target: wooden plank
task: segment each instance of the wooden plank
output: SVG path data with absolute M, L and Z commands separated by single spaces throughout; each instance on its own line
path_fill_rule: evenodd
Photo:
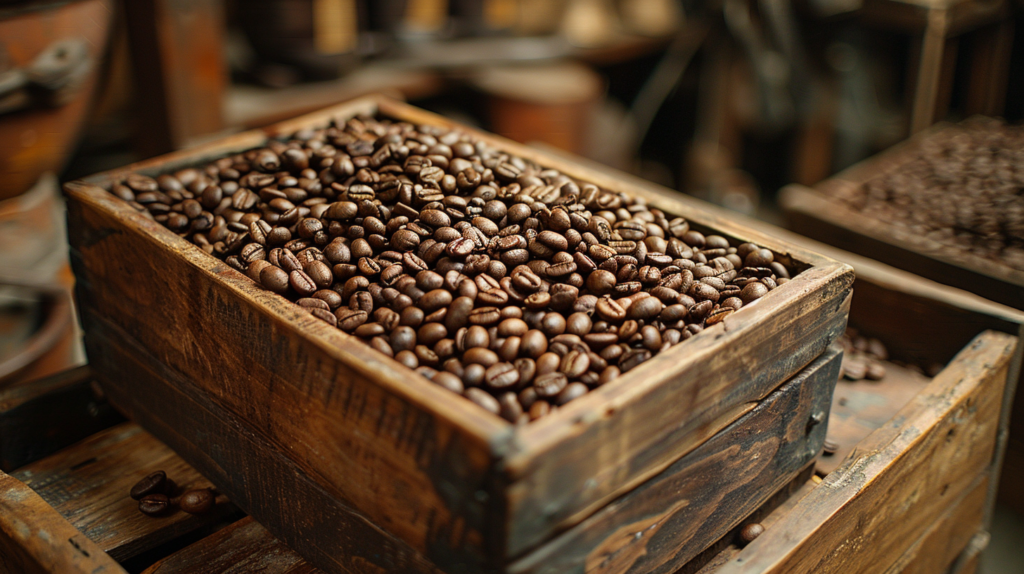
M 886 574 L 929 574 L 939 572 L 947 572 L 959 556 L 968 550 L 969 543 L 976 534 L 984 528 L 985 503 L 989 486 L 990 471 L 986 470 L 978 475 L 972 485 L 958 501 L 948 503 L 949 507 L 927 531 L 887 570 Z
M 122 561 L 237 512 L 236 508 L 222 495 L 218 495 L 215 510 L 205 515 L 196 516 L 179 511 L 165 517 L 153 518 L 139 512 L 137 502 L 128 496 L 131 487 L 143 477 L 157 470 L 164 470 L 182 493 L 189 489 L 207 487 L 211 484 L 166 446 L 133 423 L 122 423 L 48 457 L 20 469 L 11 475 L 31 488 L 72 525 L 113 558 Z
M 718 571 L 722 574 L 785 572 L 845 573 L 876 572 L 894 564 L 913 541 L 933 525 L 947 507 L 943 501 L 960 496 L 969 489 L 979 471 L 994 460 L 1003 387 L 1017 341 L 1015 337 L 987 331 L 976 338 L 921 394 L 901 411 L 891 424 L 876 431 L 859 445 L 858 452 L 828 477 L 773 529 L 767 531 Z
M 32 490 L 17 480 L 0 472 L 0 574 L 128 574 L 92 541 L 69 523 Z
M 265 574 L 323 574 L 277 539 L 267 530 L 249 516 L 230 525 L 176 553 L 160 560 L 145 570 L 142 574 L 248 574 L 254 572 Z
M 83 366 L 48 377 L 20 384 L 0 390 L 0 469 L 7 472 L 39 459 L 124 419 L 92 387 L 93 376 L 88 366 Z
M 876 430 L 889 423 L 895 415 L 931 382 L 928 377 L 885 361 L 886 376 L 877 381 L 860 380 L 856 381 L 839 380 L 831 405 L 827 440 L 836 447 L 833 453 L 824 453 L 816 464 L 816 470 L 823 475 L 831 473 L 839 467 L 848 456 L 856 450 L 858 444 Z
M 514 563 L 508 571 L 522 574 L 586 572 L 603 573 L 620 572 L 673 573 L 741 522 L 796 476 L 819 453 L 824 440 L 828 409 L 843 353 L 834 347 L 734 423 L 659 474 L 547 544 Z

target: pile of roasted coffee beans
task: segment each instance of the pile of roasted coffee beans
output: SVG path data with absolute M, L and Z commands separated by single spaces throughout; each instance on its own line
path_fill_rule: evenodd
M 1017 269 L 1024 269 L 1024 126 L 988 125 L 960 125 L 924 141 L 915 156 L 903 166 L 862 185 L 837 192 L 842 200 L 864 214 L 890 223 L 959 251 L 1002 262 Z
M 175 496 L 177 487 L 173 481 L 168 479 L 165 471 L 158 470 L 139 480 L 130 490 L 129 494 L 132 499 L 137 500 L 140 512 L 147 515 L 156 517 L 170 514 L 174 508 L 178 508 L 190 514 L 198 515 L 208 513 L 216 505 L 216 496 L 210 488 L 194 489 L 188 490 L 179 496 Z
M 768 250 L 753 244 L 732 245 L 724 236 L 707 235 L 633 197 L 605 191 L 500 151 L 459 131 L 360 117 L 324 129 L 300 131 L 290 138 L 196 168 L 152 178 L 133 174 L 111 189 L 116 195 L 273 292 L 284 295 L 321 320 L 358 338 L 436 383 L 515 423 L 537 419 L 645 362 L 655 354 L 689 338 L 787 281 L 791 272 Z

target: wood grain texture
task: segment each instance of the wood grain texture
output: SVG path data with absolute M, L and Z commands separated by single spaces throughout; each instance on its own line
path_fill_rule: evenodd
M 133 423 L 122 423 L 48 457 L 20 469 L 11 474 L 32 489 L 76 528 L 116 560 L 123 561 L 168 541 L 237 512 L 236 508 L 222 495 L 218 495 L 215 510 L 206 515 L 196 516 L 179 511 L 157 519 L 138 512 L 138 503 L 127 494 L 138 480 L 157 470 L 164 470 L 180 491 L 207 487 L 211 484 L 166 446 Z
M 793 479 L 819 452 L 824 441 L 829 405 L 838 374 L 842 353 L 834 347 L 734 423 L 648 481 L 512 565 L 509 571 L 524 574 L 583 573 L 672 573 L 731 530 Z
M 611 190 L 633 192 L 666 211 L 736 239 L 762 243 L 804 271 L 787 284 L 713 328 L 536 423 L 518 429 L 449 394 L 341 332 L 324 325 L 279 296 L 273 295 L 95 186 L 83 182 L 68 184 L 70 233 L 81 307 L 117 326 L 164 365 L 172 365 L 248 432 L 260 434 L 318 485 L 439 564 L 504 559 L 524 553 L 653 476 L 724 427 L 823 352 L 844 327 L 852 276 L 849 267 L 704 212 L 692 202 L 673 200 L 493 136 L 477 136 L 497 146 Z M 385 115 L 418 123 L 451 124 L 449 120 L 382 98 L 365 98 L 266 129 L 229 138 L 188 154 L 181 153 L 131 166 L 152 173 L 258 144 L 268 137 L 378 109 Z M 125 172 L 120 170 L 88 179 L 101 187 Z M 91 356 L 109 350 L 94 341 Z
M 100 396 L 91 389 L 93 378 L 89 367 L 79 367 L 44 378 L 19 384 L 0 390 L 0 470 L 8 472 L 41 458 L 123 420 L 121 416 Z
M 345 500 L 323 488 L 263 435 L 241 426 L 234 415 L 208 398 L 204 391 L 178 372 L 164 366 L 118 327 L 97 317 L 85 315 L 84 320 L 94 334 L 87 342 L 89 354 L 99 357 L 95 363 L 97 370 L 110 378 L 104 382 L 112 401 L 130 414 L 132 418 L 166 443 L 216 485 L 237 505 L 256 517 L 263 517 L 264 523 L 275 536 L 327 571 L 354 574 L 369 572 L 440 573 L 438 569 L 408 544 L 377 526 Z M 449 557 L 450 570 L 455 573 L 469 569 L 465 556 L 460 556 L 461 563 Z M 147 389 L 145 397 L 137 392 L 138 385 Z M 95 355 L 93 345 L 103 349 L 103 355 Z M 342 478 L 352 475 L 342 468 Z
M 976 338 L 932 383 L 894 418 L 892 423 L 876 431 L 858 445 L 858 451 L 802 500 L 798 507 L 717 571 L 721 574 L 784 572 L 846 573 L 877 572 L 889 567 L 949 508 L 945 500 L 955 500 L 970 488 L 979 471 L 992 463 L 996 453 L 996 441 L 1003 388 L 1017 338 L 987 331 Z
M 128 574 L 97 545 L 68 522 L 38 495 L 25 485 L 0 471 L 0 574 Z
M 969 552 L 968 546 L 974 536 L 984 528 L 985 503 L 989 486 L 990 469 L 986 469 L 978 474 L 973 483 L 959 500 L 949 502 L 949 507 L 926 532 L 925 531 L 884 574 L 930 574 L 938 572 L 947 572 L 962 553 Z
M 815 464 L 820 475 L 829 474 L 841 465 L 846 458 L 856 450 L 858 444 L 876 430 L 886 425 L 901 409 L 926 388 L 930 381 L 928 377 L 885 361 L 886 376 L 878 381 L 849 381 L 842 378 L 837 385 L 831 406 L 827 439 L 837 447 L 833 454 L 824 453 Z
M 323 574 L 277 539 L 267 530 L 249 516 L 232 524 L 172 555 L 160 560 L 145 570 L 142 574 L 248 574 L 256 572 L 263 574 Z
M 835 199 L 835 194 L 859 187 L 869 181 L 900 169 L 917 155 L 924 142 L 939 142 L 953 137 L 963 129 L 955 124 L 940 123 L 873 157 L 861 162 L 810 188 L 797 185 L 786 186 L 780 193 L 779 202 L 786 214 L 788 227 L 801 234 L 909 271 L 927 278 L 973 292 L 995 301 L 1024 310 L 1024 272 L 998 261 L 980 257 L 935 241 L 904 228 L 866 216 Z M 976 115 L 963 123 L 969 127 L 983 127 L 996 124 L 997 120 Z

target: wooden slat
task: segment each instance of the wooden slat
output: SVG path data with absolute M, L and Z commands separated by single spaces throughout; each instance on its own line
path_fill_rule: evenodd
M 251 517 L 246 517 L 230 525 L 176 553 L 161 560 L 145 570 L 142 574 L 249 574 L 255 572 L 262 574 L 323 574 L 277 539 Z
M 76 529 L 32 490 L 17 480 L 0 472 L 0 574 L 128 574 L 116 562 L 101 550 L 99 546 Z
M 731 425 L 656 476 L 514 564 L 509 570 L 518 574 L 551 572 L 634 573 L 673 573 L 746 518 L 797 475 L 819 453 L 825 437 L 825 423 L 843 352 L 833 348 Z M 812 424 L 812 417 L 818 417 L 822 424 Z
M 902 410 L 891 425 L 879 429 L 859 444 L 858 451 L 801 501 L 798 507 L 719 570 L 720 574 L 784 572 L 846 573 L 877 572 L 893 565 L 908 547 L 940 517 L 947 507 L 942 501 L 960 496 L 970 488 L 979 470 L 990 465 L 995 457 L 1002 393 L 1017 341 L 1015 337 L 987 331 L 976 338 L 916 399 Z
M 990 471 L 986 470 L 978 475 L 972 485 L 960 500 L 948 502 L 949 508 L 937 520 L 888 570 L 885 574 L 929 574 L 947 571 L 960 555 L 968 551 L 969 544 L 974 536 L 983 530 L 986 498 L 989 487 Z
M 91 388 L 93 377 L 89 367 L 78 367 L 49 377 L 19 384 L 0 390 L 0 470 L 8 472 L 54 452 L 124 419 Z
M 132 486 L 143 477 L 156 470 L 164 470 L 181 491 L 210 486 L 210 483 L 166 446 L 133 423 L 122 423 L 55 454 L 18 470 L 11 475 L 23 482 L 101 549 L 117 560 L 123 561 L 238 511 L 223 495 L 218 495 L 215 510 L 205 515 L 195 516 L 179 511 L 165 517 L 153 518 L 139 512 L 137 503 L 128 494 Z

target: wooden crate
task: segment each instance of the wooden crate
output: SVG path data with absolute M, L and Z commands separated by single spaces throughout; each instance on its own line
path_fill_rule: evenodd
M 645 571 L 672 572 L 727 532 L 798 475 L 806 479 L 824 440 L 826 417 L 842 354 L 833 347 L 741 418 L 638 488 L 608 506 L 558 539 L 560 546 L 541 556 L 532 555 L 510 568 L 516 572 L 565 572 L 601 564 L 602 571 L 616 571 L 630 564 Z M 164 470 L 181 491 L 209 484 L 182 459 L 135 423 L 124 423 L 101 432 L 77 444 L 11 473 L 11 477 L 29 486 L 73 526 L 119 563 L 139 569 L 177 549 L 174 543 L 223 520 L 235 521 L 234 506 L 220 497 L 214 512 L 199 517 L 179 512 L 156 519 L 142 515 L 126 493 L 137 480 L 155 470 Z M 245 546 L 242 550 L 227 550 L 206 567 L 254 568 L 253 563 L 271 563 L 269 556 L 250 561 L 239 556 L 254 549 Z M 273 568 L 306 562 L 259 526 L 267 546 L 259 550 L 291 557 Z M 352 555 L 337 557 L 353 572 L 365 571 L 366 564 Z M 705 509 L 713 515 L 693 516 L 691 508 Z M 217 532 L 210 539 L 217 540 L 234 535 Z M 724 501 L 714 507 L 703 503 L 707 499 Z M 733 482 L 719 479 L 723 474 L 737 477 Z M 65 552 L 62 545 L 55 545 L 52 552 Z M 168 560 L 172 565 L 180 560 L 171 555 Z M 196 555 L 186 554 L 190 563 Z
M 728 572 L 935 572 L 930 566 L 954 555 L 954 572 L 970 572 L 984 544 L 998 485 L 1000 502 L 1024 500 L 1018 485 L 1024 462 L 1016 457 L 1011 415 L 1019 412 L 1021 401 L 1013 402 L 1024 355 L 1024 313 L 980 297 L 744 217 L 741 224 L 852 265 L 857 273 L 849 323 L 866 335 L 881 338 L 894 358 L 925 365 L 950 361 L 936 377 L 922 386 L 904 371 L 898 386 L 918 385 L 915 390 L 860 387 L 867 397 L 853 408 L 857 419 L 844 426 L 838 402 L 846 393 L 845 382 L 838 385 L 830 418 L 830 433 L 847 454 L 838 465 L 822 457 L 817 466 L 834 469 L 821 486 L 809 484 L 804 493 L 771 514 L 780 525 L 745 549 L 732 545 L 723 552 L 714 547 L 680 572 L 691 574 L 702 561 L 707 574 L 733 560 Z M 623 174 L 615 175 L 654 194 L 670 194 L 668 190 Z M 977 488 L 985 492 L 980 520 L 976 502 L 957 502 L 979 496 Z M 930 524 L 943 524 L 947 534 L 957 528 L 961 538 L 948 539 Z M 957 546 L 965 531 L 976 533 L 966 548 Z M 890 403 L 887 416 L 871 405 Z M 592 170 L 611 171 L 584 161 Z M 723 209 L 707 206 L 708 211 L 724 213 Z M 927 550 L 941 547 L 943 555 Z M 977 513 L 966 519 L 967 508 Z M 892 400 L 904 396 L 905 405 Z M 922 522 L 916 514 L 932 518 Z
M 830 415 L 829 437 L 837 442 L 856 441 L 856 447 L 823 479 L 803 477 L 792 495 L 777 506 L 756 511 L 743 524 L 756 521 L 766 526 L 765 534 L 745 548 L 733 543 L 738 526 L 708 551 L 683 566 L 676 574 L 855 572 L 970 573 L 987 539 L 986 527 L 1005 423 L 999 411 L 1017 379 L 1021 349 L 1017 337 L 990 330 L 971 336 L 978 329 L 1019 330 L 1024 314 L 851 255 L 858 275 L 851 319 L 860 330 L 883 338 L 896 358 L 950 360 L 944 370 L 931 380 L 891 366 L 882 383 L 867 383 L 856 391 L 870 398 L 849 403 L 851 425 L 836 425 L 839 398 L 851 397 L 841 382 Z M 42 485 L 44 499 L 91 476 L 97 479 L 93 492 L 56 503 L 63 516 L 112 516 L 91 538 L 100 533 L 122 550 L 121 561 L 149 574 L 240 574 L 256 571 L 284 574 L 320 574 L 316 568 L 249 516 L 188 544 L 192 539 L 170 544 L 177 521 L 141 520 L 125 493 L 129 481 L 159 467 L 179 476 L 187 465 L 135 425 L 125 423 L 33 465 L 33 478 L 23 469 L 14 475 Z M 686 547 L 687 529 L 698 526 L 686 518 L 685 507 L 699 495 L 716 496 L 732 487 L 717 479 L 729 472 L 695 464 L 679 466 L 713 476 L 688 487 L 687 475 L 665 471 L 641 489 L 682 488 L 672 509 L 652 507 L 633 515 L 617 515 L 618 536 L 608 538 L 582 567 L 555 555 L 547 564 L 555 572 L 672 572 L 674 568 L 649 561 L 659 546 Z M 769 411 L 785 406 L 789 383 L 764 402 L 776 407 L 757 408 L 685 457 L 728 465 L 753 464 L 752 457 L 731 455 L 750 441 L 765 442 L 761 437 L 786 424 Z M 968 337 L 959 352 L 933 346 L 930 358 L 919 354 L 934 331 L 948 332 L 951 341 Z M 138 562 L 136 537 L 163 540 L 167 553 L 149 553 L 149 562 Z M 803 400 L 789 419 L 796 424 L 806 419 L 810 402 Z M 62 476 L 60 469 L 94 459 L 79 475 Z M 354 571 L 372 571 L 354 554 L 345 556 Z M 74 548 L 56 542 L 49 551 L 67 554 Z M 745 502 L 744 491 L 733 491 L 727 496 Z M 804 384 L 799 394 L 813 393 L 814 386 Z M 581 551 L 574 545 L 565 549 L 570 555 Z M 58 570 L 62 573 L 76 574 L 85 570 Z M 727 438 L 734 442 L 712 449 Z M 896 328 L 905 323 L 917 328 Z
M 899 169 L 914 159 L 924 142 L 947 139 L 961 130 L 956 124 L 941 123 L 888 150 L 851 167 L 811 188 L 792 184 L 781 191 L 779 201 L 785 213 L 788 227 L 798 233 L 851 252 L 868 257 L 938 282 L 954 286 L 1015 308 L 1024 309 L 1024 272 L 997 261 L 979 257 L 883 221 L 863 215 L 835 198 L 845 190 L 854 189 L 873 179 Z M 969 126 L 982 127 L 996 120 L 976 116 L 964 123 Z
M 610 190 L 634 193 L 670 214 L 686 217 L 697 228 L 764 245 L 803 270 L 796 278 L 717 326 L 537 422 L 518 428 L 448 393 L 273 294 L 134 210 L 103 189 L 131 169 L 153 174 L 262 144 L 267 138 L 363 112 L 419 123 L 453 125 L 448 120 L 384 98 L 366 98 L 294 120 L 65 185 L 69 200 L 69 236 L 88 354 L 112 401 L 180 453 L 271 530 L 328 570 L 346 571 L 338 556 L 356 557 L 387 571 L 505 568 L 662 471 L 733 422 L 823 352 L 845 327 L 852 275 L 849 267 L 708 213 L 691 203 L 655 194 L 619 179 L 486 134 L 472 133 L 499 148 Z

